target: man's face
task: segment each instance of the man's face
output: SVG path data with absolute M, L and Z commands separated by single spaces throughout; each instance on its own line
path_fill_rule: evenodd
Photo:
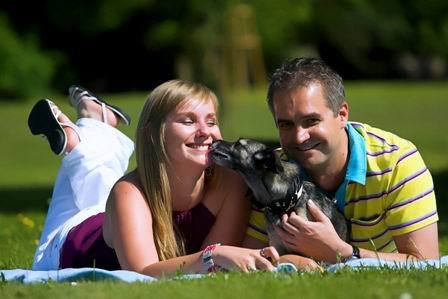
M 313 83 L 306 87 L 301 87 L 288 93 L 277 92 L 274 96 L 273 104 L 274 108 L 274 117 L 278 128 L 280 140 L 283 148 L 289 156 L 297 161 L 306 169 L 309 174 L 327 174 L 344 167 L 346 161 L 348 144 L 345 128 L 348 117 L 348 106 L 345 102 L 339 110 L 337 115 L 330 109 L 324 96 L 321 85 L 317 83 Z

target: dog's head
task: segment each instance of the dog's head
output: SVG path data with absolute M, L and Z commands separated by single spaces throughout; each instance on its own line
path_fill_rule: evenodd
M 211 147 L 211 160 L 215 163 L 222 166 L 228 167 L 240 173 L 254 193 L 255 199 L 260 207 L 264 207 L 269 206 L 272 201 L 282 198 L 284 198 L 292 181 L 297 178 L 300 169 L 296 163 L 289 162 L 284 153 L 279 149 L 270 149 L 263 143 L 249 139 L 240 139 L 233 143 L 220 140 L 213 143 Z

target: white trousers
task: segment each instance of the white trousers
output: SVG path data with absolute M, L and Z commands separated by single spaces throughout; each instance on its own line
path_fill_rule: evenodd
M 59 261 L 60 251 L 68 233 L 72 228 L 91 216 L 104 211 L 109 192 L 115 183 L 127 170 L 129 160 L 134 148 L 133 142 L 125 135 L 118 130 L 102 122 L 89 118 L 81 118 L 75 123 L 79 128 L 81 142 L 68 154 L 63 157 L 56 180 L 49 208 L 42 235 L 34 257 L 33 270 L 54 270 L 59 268 Z

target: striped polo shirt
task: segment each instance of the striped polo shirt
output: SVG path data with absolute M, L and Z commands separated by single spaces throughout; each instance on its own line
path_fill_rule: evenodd
M 351 224 L 350 243 L 366 249 L 386 252 L 393 252 L 397 250 L 392 237 L 411 232 L 438 221 L 434 189 L 431 175 L 415 146 L 410 142 L 391 133 L 361 123 L 349 122 L 346 129 L 349 137 L 350 154 L 345 179 L 336 192 L 337 205 Z M 263 215 L 260 211 L 252 210 L 247 234 L 262 241 L 267 242 L 266 223 Z

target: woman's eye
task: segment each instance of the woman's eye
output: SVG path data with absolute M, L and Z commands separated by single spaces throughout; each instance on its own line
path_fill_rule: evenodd
M 186 120 L 182 120 L 181 123 L 188 125 L 190 125 L 194 123 L 193 120 L 189 119 L 184 119 Z
M 217 121 L 215 120 L 210 120 L 205 123 L 209 126 L 213 126 L 217 125 Z

